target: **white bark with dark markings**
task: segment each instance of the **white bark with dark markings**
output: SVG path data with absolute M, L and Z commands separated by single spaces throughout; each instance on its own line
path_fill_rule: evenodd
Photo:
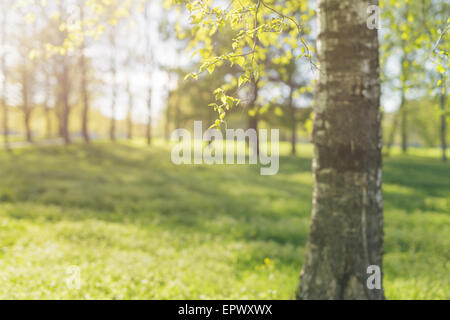
M 368 289 L 366 284 L 368 279 L 367 269 L 368 265 L 377 265 L 381 268 L 382 258 L 383 220 L 382 211 L 383 207 L 381 189 L 381 133 L 380 128 L 381 116 L 379 106 L 380 93 L 378 39 L 377 30 L 369 30 L 366 23 L 368 16 L 366 8 L 378 2 L 367 0 L 318 0 L 318 14 L 319 24 L 317 49 L 319 62 L 319 79 L 316 90 L 315 113 L 313 136 L 315 149 L 313 163 L 314 186 L 313 195 L 312 221 L 308 244 L 307 258 L 301 274 L 297 295 L 297 299 L 384 299 L 383 289 Z

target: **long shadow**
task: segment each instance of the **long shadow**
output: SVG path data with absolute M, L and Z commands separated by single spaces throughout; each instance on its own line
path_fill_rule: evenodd
M 91 146 L 50 147 L 43 149 L 22 151 L 15 161 L 1 158 L 2 167 L 0 189 L 0 198 L 5 202 L 55 206 L 60 214 L 48 214 L 47 221 L 98 219 L 120 223 L 136 223 L 142 226 L 156 219 L 162 224 L 185 231 L 206 233 L 215 232 L 233 235 L 245 240 L 258 241 L 270 241 L 303 245 L 306 241 L 306 229 L 303 222 L 309 220 L 311 192 L 311 185 L 298 181 L 286 181 L 282 176 L 310 171 L 310 158 L 282 157 L 280 161 L 280 175 L 271 177 L 259 176 L 259 168 L 246 166 L 175 166 L 170 161 L 170 154 L 167 150 L 158 148 L 144 149 L 121 144 L 111 145 L 96 144 Z M 17 219 L 36 219 L 40 217 L 22 212 L 18 209 L 10 214 Z M 290 228 L 289 224 L 298 225 L 298 230 Z M 15 177 L 9 181 L 4 181 L 6 176 Z M 239 226 L 239 234 L 231 232 Z M 276 206 L 271 205 L 273 201 L 279 201 Z M 224 219 L 229 224 L 221 224 Z

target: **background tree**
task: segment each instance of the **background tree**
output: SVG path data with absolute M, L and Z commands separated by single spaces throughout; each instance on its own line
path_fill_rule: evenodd
M 10 3 L 8 0 L 3 3 L 1 10 L 1 29 L 0 33 L 1 41 L 1 59 L 0 57 L 2 76 L 2 91 L 1 100 L 2 104 L 3 124 L 2 122 L 3 129 L 4 143 L 6 148 L 8 148 L 9 142 L 8 138 L 9 136 L 9 132 L 8 121 L 9 117 L 8 106 L 8 92 L 7 88 L 8 82 L 8 68 L 6 63 L 7 49 L 6 45 L 8 40 L 7 36 L 8 16 L 8 12 L 10 8 Z

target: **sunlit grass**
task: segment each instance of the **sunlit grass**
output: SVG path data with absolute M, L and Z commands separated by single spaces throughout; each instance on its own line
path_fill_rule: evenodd
M 281 144 L 280 173 L 274 176 L 261 176 L 257 167 L 245 165 L 196 166 L 174 166 L 170 160 L 170 150 L 158 138 L 149 149 L 143 139 L 128 143 L 95 143 L 91 146 L 78 145 L 13 150 L 12 155 L 0 150 L 0 298 L 44 298 L 71 299 L 75 298 L 158 299 L 225 299 L 287 299 L 293 297 L 300 269 L 304 261 L 311 207 L 311 145 L 299 145 L 300 157 L 289 156 L 289 144 Z M 449 264 L 450 256 L 450 195 L 449 166 L 432 157 L 394 155 L 385 160 L 385 284 L 387 297 L 391 299 L 448 299 L 450 290 Z M 70 289 L 66 284 L 67 268 L 74 265 L 81 268 L 81 290 Z

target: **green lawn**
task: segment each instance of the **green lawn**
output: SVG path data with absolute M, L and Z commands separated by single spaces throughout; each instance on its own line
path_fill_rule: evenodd
M 96 299 L 287 299 L 293 297 L 300 269 L 304 261 L 311 207 L 311 146 L 300 145 L 301 156 L 281 156 L 279 174 L 274 176 L 260 176 L 258 168 L 253 166 L 176 166 L 171 163 L 169 149 L 159 144 L 149 149 L 137 143 L 131 144 L 96 143 L 92 146 L 74 145 L 67 147 L 26 148 L 8 153 L 0 150 L 0 298 L 53 299 L 91 298 Z M 412 156 L 395 155 L 385 160 L 384 181 L 385 211 L 385 255 L 384 264 L 386 296 L 391 299 L 450 299 L 450 165 L 442 163 L 432 155 L 423 154 Z M 65 283 L 69 266 L 79 266 L 81 271 L 81 289 L 71 289 Z

